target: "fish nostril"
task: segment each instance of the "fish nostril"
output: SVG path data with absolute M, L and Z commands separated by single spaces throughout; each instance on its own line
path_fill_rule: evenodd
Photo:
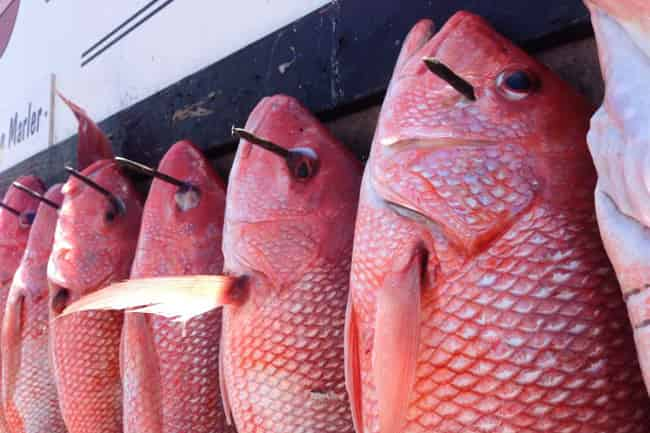
M 57 315 L 61 314 L 68 305 L 70 298 L 70 291 L 65 288 L 58 288 L 55 294 L 52 298 L 51 303 L 51 310 Z

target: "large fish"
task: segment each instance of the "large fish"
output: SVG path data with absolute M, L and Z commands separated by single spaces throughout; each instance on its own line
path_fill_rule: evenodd
M 650 194 L 650 104 L 647 97 L 650 91 L 650 4 L 647 0 L 586 0 L 591 12 L 606 89 L 604 102 L 592 119 L 588 141 L 599 176 L 596 191 L 596 208 L 600 230 L 606 250 L 613 265 L 626 300 L 646 385 L 650 390 L 650 289 Z
M 459 11 L 434 37 L 431 21 L 420 21 L 406 39 L 384 102 L 363 181 L 355 234 L 349 308 L 346 320 L 346 378 L 358 433 L 388 433 L 484 431 L 489 432 L 648 432 L 650 413 L 620 293 L 597 232 L 592 193 L 596 178 L 585 141 L 590 108 L 574 90 L 475 15 Z
M 216 310 L 191 320 L 183 325 L 162 317 L 129 312 L 125 317 L 122 354 L 122 374 L 124 397 L 124 432 L 129 433 L 156 433 L 217 432 L 231 431 L 227 425 L 219 385 L 219 344 L 221 333 L 222 311 Z M 219 274 L 223 269 L 223 255 L 221 250 L 226 191 L 225 186 L 198 148 L 188 141 L 180 141 L 172 146 L 160 163 L 158 172 L 172 177 L 179 185 L 169 183 L 169 177 L 162 177 L 153 181 L 145 204 L 137 250 L 131 272 L 131 278 L 140 278 L 172 275 Z
M 50 361 L 49 346 L 49 312 L 47 274 L 47 265 L 52 247 L 58 214 L 55 207 L 62 202 L 61 185 L 57 184 L 51 187 L 45 196 L 49 203 L 41 203 L 36 214 L 23 258 L 13 279 L 2 327 L 2 336 L 0 348 L 3 360 L 2 371 L 2 405 L 5 410 L 8 429 L 9 433 L 66 433 L 61 413 Z
M 25 250 L 32 222 L 38 206 L 38 200 L 27 195 L 14 187 L 9 187 L 2 202 L 10 208 L 0 208 L 0 323 L 2 322 L 11 285 L 15 272 L 19 265 Z M 16 181 L 39 193 L 43 193 L 45 189 L 43 182 L 37 176 L 21 176 Z M 4 410 L 0 407 L 0 433 L 7 431 L 7 426 L 5 421 Z
M 145 311 L 177 317 L 182 320 L 225 303 L 221 348 L 221 378 L 224 383 L 225 407 L 230 409 L 239 433 L 268 432 L 353 432 L 343 373 L 343 330 L 353 232 L 361 168 L 359 162 L 295 99 L 285 96 L 274 96 L 261 101 L 250 116 L 246 127 L 260 137 L 239 131 L 243 137 L 231 173 L 228 189 L 223 246 L 226 278 L 209 276 L 135 280 L 89 296 L 69 308 L 65 313 L 90 308 L 113 308 L 145 305 Z
M 50 285 L 50 308 L 51 320 L 50 333 L 53 369 L 63 417 L 69 433 L 116 433 L 122 431 L 122 400 L 119 358 L 119 346 L 124 314 L 116 312 L 86 312 L 70 317 L 58 317 L 68 304 L 84 295 L 100 289 L 114 281 L 128 278 L 137 240 L 142 209 L 138 194 L 129 180 L 121 171 L 117 163 L 110 159 L 101 159 L 107 154 L 95 151 L 96 147 L 83 145 L 80 139 L 78 152 L 80 161 L 97 160 L 83 170 L 79 176 L 71 177 L 62 188 L 64 199 L 60 210 L 52 252 L 49 260 L 47 274 Z M 80 122 L 80 128 L 93 122 L 85 116 L 85 122 Z

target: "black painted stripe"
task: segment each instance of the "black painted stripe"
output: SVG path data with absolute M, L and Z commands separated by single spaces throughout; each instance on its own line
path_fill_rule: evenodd
M 87 56 L 90 52 L 94 50 L 100 45 L 115 34 L 149 8 L 160 0 L 152 0 L 136 12 L 130 17 L 108 33 L 84 52 L 82 53 L 81 57 L 83 58 Z
M 114 45 L 159 12 L 173 2 L 175 0 L 167 0 L 134 24 L 125 31 L 112 40 L 106 45 L 89 57 L 82 61 L 81 67 L 85 66 Z M 133 16 L 116 28 L 111 34 L 114 34 L 140 14 L 143 10 L 139 11 Z M 159 0 L 154 0 L 144 7 L 145 10 L 158 1 Z M 109 38 L 113 35 L 109 34 L 104 40 Z M 103 42 L 101 40 L 97 45 Z

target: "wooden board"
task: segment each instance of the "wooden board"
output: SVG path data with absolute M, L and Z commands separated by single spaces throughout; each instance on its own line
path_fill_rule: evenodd
M 542 49 L 587 36 L 590 32 L 588 13 L 580 0 L 551 0 L 543 2 L 525 2 L 518 0 L 377 0 L 370 2 L 359 0 L 340 0 L 318 10 L 193 75 L 188 77 L 100 123 L 113 141 L 116 154 L 155 165 L 174 141 L 190 138 L 213 158 L 233 151 L 236 145 L 230 136 L 231 125 L 243 125 L 249 112 L 261 97 L 277 93 L 285 93 L 297 97 L 322 118 L 331 120 L 380 102 L 391 75 L 394 62 L 404 36 L 417 20 L 428 16 L 440 25 L 457 10 L 466 9 L 484 16 L 501 32 L 531 51 Z M 76 137 L 72 137 L 0 174 L 0 190 L 4 191 L 11 181 L 21 174 L 36 173 L 48 183 L 64 180 L 63 164 L 76 164 L 75 149 Z M 242 22 L 242 32 L 246 27 L 246 17 L 232 17 Z

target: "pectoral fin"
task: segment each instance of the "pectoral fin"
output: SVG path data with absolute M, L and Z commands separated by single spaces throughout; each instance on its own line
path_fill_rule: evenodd
M 8 405 L 12 402 L 14 393 L 16 389 L 16 382 L 21 362 L 21 318 L 24 301 L 24 297 L 21 295 L 14 297 L 10 296 L 7 305 L 2 325 L 1 347 L 2 355 L 2 401 L 3 407 L 7 410 Z
M 59 317 L 82 311 L 95 310 L 124 310 L 133 312 L 154 314 L 182 322 L 186 322 L 190 319 L 227 304 L 236 305 L 244 299 L 246 290 L 241 279 L 225 276 L 198 275 L 193 276 L 165 277 L 134 279 L 114 284 L 85 296 L 68 306 Z
M 424 252 L 416 248 L 406 260 L 398 260 L 392 270 L 384 278 L 382 286 L 377 290 L 375 328 L 373 351 L 373 376 L 377 394 L 380 433 L 401 433 L 405 422 L 414 382 L 418 351 L 420 326 L 420 311 Z
M 344 348 L 345 370 L 346 386 L 350 401 L 352 416 L 356 433 L 363 433 L 362 408 L 361 381 L 361 374 L 359 354 L 359 349 L 358 326 L 352 302 L 351 292 L 347 304 L 344 339 Z

